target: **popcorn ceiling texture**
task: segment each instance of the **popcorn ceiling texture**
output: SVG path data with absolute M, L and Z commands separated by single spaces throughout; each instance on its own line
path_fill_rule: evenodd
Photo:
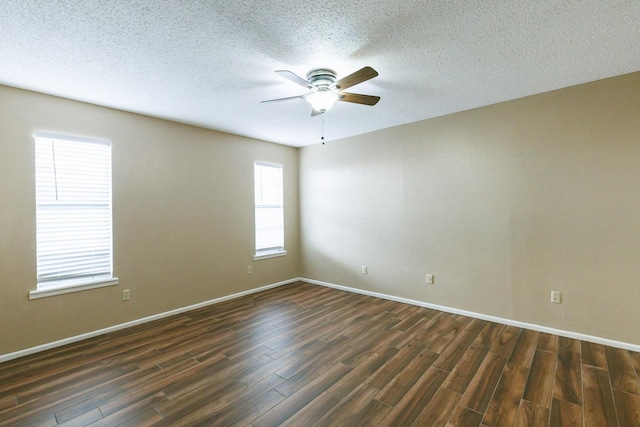
M 310 117 L 310 107 L 302 100 L 260 105 L 261 100 L 304 94 L 305 90 L 273 72 L 284 68 L 303 76 L 314 67 L 334 68 L 340 78 L 369 64 L 379 72 L 380 76 L 349 90 L 383 97 L 376 107 L 339 103 L 325 115 L 325 137 L 327 141 L 640 70 L 640 0 L 458 0 L 350 1 L 252 0 L 202 1 L 3 0 L 0 12 L 0 83 L 297 147 L 320 142 L 321 117 Z

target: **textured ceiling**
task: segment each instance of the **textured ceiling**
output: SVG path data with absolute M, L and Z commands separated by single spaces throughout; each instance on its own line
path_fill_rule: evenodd
M 288 69 L 302 76 L 311 68 L 328 67 L 337 71 L 338 79 L 369 64 L 379 72 L 379 76 L 348 91 L 381 96 L 381 101 L 374 107 L 338 102 L 324 117 L 325 137 L 328 141 L 590 81 L 640 70 L 640 0 L 351 0 L 228 0 L 224 1 L 168 0 L 0 0 L 0 84 L 18 87 L 288 145 L 302 146 L 321 142 L 322 116 L 310 117 L 310 107 L 302 99 L 261 105 L 260 100 L 304 94 L 305 90 L 273 72 L 278 69 Z

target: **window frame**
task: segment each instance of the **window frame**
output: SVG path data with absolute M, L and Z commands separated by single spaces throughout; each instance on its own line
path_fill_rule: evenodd
M 258 260 L 288 255 L 285 246 L 285 232 L 284 209 L 284 165 L 270 162 L 259 161 L 255 161 L 253 170 L 254 172 L 254 253 L 253 260 Z M 259 230 L 258 223 L 258 210 L 262 208 L 275 208 L 281 210 L 281 246 L 277 246 L 261 249 L 258 248 L 258 234 Z M 256 174 L 258 167 L 265 168 L 276 168 L 281 170 L 280 200 L 280 204 L 263 204 L 261 207 L 258 203 L 256 194 L 258 190 L 257 185 L 258 184 Z M 260 184 L 264 182 L 261 179 Z
M 38 258 L 42 255 L 38 250 L 40 236 L 36 225 L 36 268 L 37 268 L 36 289 L 29 292 L 29 299 L 34 299 L 103 287 L 117 285 L 119 281 L 113 274 L 113 232 L 112 165 L 111 141 L 107 139 L 75 136 L 50 132 L 37 131 L 33 133 L 35 154 L 34 161 L 36 201 L 36 223 L 37 225 L 39 211 L 47 206 L 52 206 L 55 211 L 55 203 L 47 203 L 39 199 L 38 192 L 38 186 L 47 181 L 41 182 L 38 177 L 47 166 L 38 164 L 38 145 L 44 141 L 62 141 L 66 143 L 79 143 L 98 144 L 109 147 L 108 158 L 108 185 L 102 187 L 103 191 L 108 186 L 108 206 L 106 210 L 104 202 L 94 204 L 98 206 L 102 205 L 101 211 L 108 210 L 108 229 L 109 237 L 108 262 L 109 272 L 103 272 L 76 277 L 52 277 L 42 280 L 39 276 L 41 272 Z M 73 205 L 81 206 L 80 210 L 87 207 L 91 207 L 91 203 L 77 203 Z M 68 212 L 74 212 L 71 208 Z

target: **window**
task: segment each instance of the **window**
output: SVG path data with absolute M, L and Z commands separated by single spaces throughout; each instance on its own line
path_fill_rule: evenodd
M 37 290 L 30 293 L 30 297 L 34 298 L 90 288 L 117 284 L 117 279 L 113 278 L 112 261 L 111 169 L 111 143 L 107 140 L 84 138 L 37 132 L 35 136 L 37 281 Z
M 256 249 L 254 259 L 285 255 L 284 244 L 284 220 L 283 197 L 283 167 L 278 165 L 256 162 L 254 166 L 255 202 L 255 243 Z

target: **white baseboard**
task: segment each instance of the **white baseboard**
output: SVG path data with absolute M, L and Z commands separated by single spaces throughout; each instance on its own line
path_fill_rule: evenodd
M 188 306 L 146 317 L 98 330 L 30 348 L 3 355 L 0 355 L 0 363 L 65 345 L 119 330 L 149 322 L 203 307 L 229 300 L 256 293 L 302 280 L 301 278 L 296 278 L 284 281 L 241 292 Z
M 454 314 L 462 315 L 470 317 L 532 330 L 580 340 L 633 351 L 640 352 L 640 345 L 607 339 L 599 337 L 542 326 L 489 315 L 462 310 L 453 308 L 395 296 L 335 284 L 306 278 L 300 278 L 299 280 L 309 283 L 332 288 L 394 301 L 433 309 Z
M 310 279 L 298 277 L 284 281 L 237 293 L 192 305 L 165 312 L 87 333 L 0 356 L 0 363 L 65 345 L 101 335 L 185 312 L 281 286 L 300 281 L 341 290 L 375 297 L 461 315 L 547 333 L 594 343 L 640 352 L 640 345 L 632 344 L 579 333 L 556 329 L 534 324 L 526 323 L 504 318 L 447 307 L 381 293 Z

